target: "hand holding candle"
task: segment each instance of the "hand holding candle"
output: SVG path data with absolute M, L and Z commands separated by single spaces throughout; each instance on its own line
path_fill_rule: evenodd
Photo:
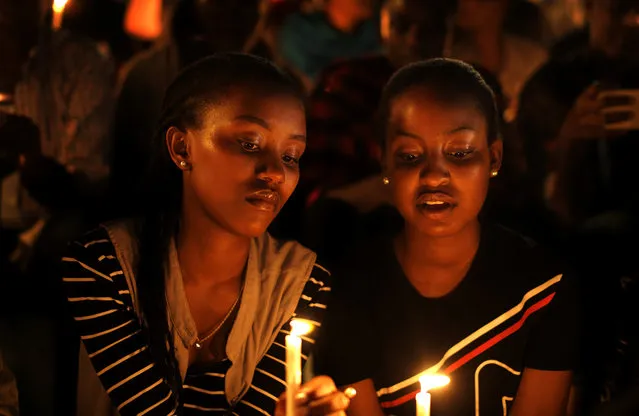
M 296 414 L 300 414 L 316 416 L 345 416 L 351 400 L 356 396 L 357 392 L 353 387 L 349 387 L 342 391 L 337 388 L 334 382 L 330 377 L 324 376 L 317 376 L 301 386 L 298 390 L 295 399 L 295 404 Z M 287 406 L 287 402 L 286 398 L 287 392 L 283 392 L 277 403 L 274 416 L 286 416 Z
M 442 387 L 450 383 L 450 378 L 444 375 L 432 374 L 421 376 L 420 379 L 421 391 L 417 394 L 416 399 L 417 410 L 416 415 L 419 416 L 430 416 L 431 394 L 430 396 L 429 390 L 440 387 Z
M 308 334 L 313 330 L 313 325 L 307 321 L 294 319 L 291 322 L 291 328 L 290 335 L 286 336 L 286 381 L 287 385 L 286 396 L 286 416 L 293 416 L 295 413 L 295 396 L 301 384 L 302 373 L 301 362 L 301 347 L 302 343 L 301 336 Z

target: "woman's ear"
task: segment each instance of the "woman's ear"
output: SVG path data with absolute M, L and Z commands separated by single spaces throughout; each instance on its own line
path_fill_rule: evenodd
M 171 127 L 167 130 L 165 138 L 167 147 L 172 160 L 181 170 L 188 170 L 191 166 L 188 137 L 187 133 L 175 127 Z
M 491 166 L 490 165 L 491 172 L 497 172 L 501 169 L 503 156 L 503 142 L 501 138 L 497 138 L 489 147 L 490 156 L 490 160 Z

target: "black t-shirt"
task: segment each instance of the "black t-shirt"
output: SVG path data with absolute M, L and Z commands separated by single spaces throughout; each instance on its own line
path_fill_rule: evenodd
M 371 243 L 362 254 L 353 257 L 352 266 L 336 272 L 333 297 L 315 358 L 315 372 L 332 376 L 338 385 L 346 385 L 369 378 L 373 380 L 382 407 L 389 415 L 415 415 L 414 397 L 419 388 L 418 375 L 428 369 L 451 376 L 451 385 L 431 392 L 433 415 L 503 415 L 510 408 L 519 384 L 521 372 L 526 368 L 545 370 L 572 370 L 576 360 L 577 328 L 576 291 L 562 267 L 531 242 L 518 235 L 499 227 L 483 227 L 480 246 L 468 274 L 450 294 L 436 299 L 422 297 L 406 278 L 395 256 L 391 238 Z

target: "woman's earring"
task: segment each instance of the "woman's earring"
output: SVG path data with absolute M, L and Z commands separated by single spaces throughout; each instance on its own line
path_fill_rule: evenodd
M 179 166 L 183 169 L 186 169 L 188 167 L 188 163 L 185 161 L 183 160 L 179 162 Z
M 491 172 L 491 177 L 493 177 L 493 178 L 497 176 L 498 176 L 499 171 L 498 170 L 494 170 L 492 171 Z
M 386 176 L 384 177 L 383 177 L 382 181 L 384 185 L 389 185 L 390 183 L 390 178 Z

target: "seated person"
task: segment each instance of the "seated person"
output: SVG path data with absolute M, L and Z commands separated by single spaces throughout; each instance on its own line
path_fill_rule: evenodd
M 442 373 L 451 377 L 450 387 L 432 392 L 433 415 L 499 414 L 522 415 L 564 415 L 567 407 L 576 350 L 576 297 L 572 279 L 562 265 L 529 240 L 504 228 L 478 220 L 491 179 L 497 176 L 502 164 L 502 149 L 496 105 L 492 91 L 472 67 L 458 61 L 438 59 L 411 64 L 396 73 L 386 86 L 381 103 L 385 176 L 383 180 L 403 221 L 395 232 L 361 244 L 346 265 L 337 270 L 332 301 L 315 358 L 317 372 L 331 375 L 339 386 L 355 386 L 359 393 L 350 405 L 349 416 L 415 415 L 415 397 L 422 374 Z
M 150 143 L 143 217 L 106 223 L 72 244 L 63 260 L 63 278 L 68 300 L 82 343 L 79 380 L 79 414 L 103 415 L 116 410 L 121 415 L 199 414 L 203 410 L 216 414 L 258 415 L 283 413 L 285 402 L 279 398 L 286 388 L 285 339 L 292 317 L 309 320 L 320 327 L 331 285 L 329 273 L 316 263 L 316 254 L 294 242 L 278 242 L 265 231 L 295 189 L 299 178 L 299 161 L 304 152 L 306 131 L 303 95 L 295 83 L 267 60 L 244 54 L 217 54 L 186 68 L 167 89 L 157 136 Z M 348 406 L 348 398 L 327 378 L 319 377 L 302 387 L 299 410 L 319 415 L 338 414 Z M 317 333 L 303 337 L 302 355 L 309 356 Z
M 372 0 L 325 0 L 323 10 L 310 13 L 299 12 L 291 15 L 286 19 L 280 31 L 278 48 L 279 53 L 285 64 L 291 67 L 297 74 L 301 76 L 308 86 L 312 86 L 316 78 L 325 67 L 339 59 L 359 57 L 379 52 L 381 48 L 377 19 L 374 18 L 375 8 Z

